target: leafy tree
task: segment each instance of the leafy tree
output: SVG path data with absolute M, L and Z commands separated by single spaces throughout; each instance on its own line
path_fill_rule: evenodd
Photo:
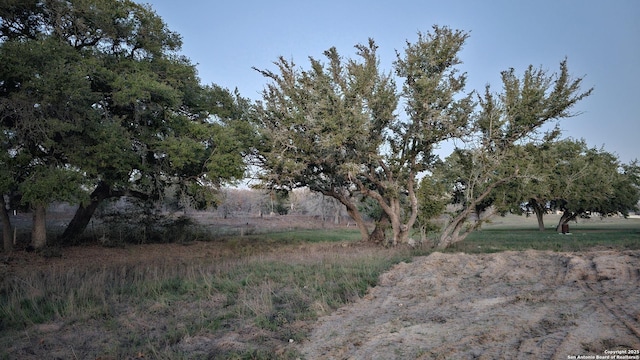
M 569 110 L 592 91 L 580 92 L 581 79 L 572 79 L 568 72 L 566 60 L 560 63 L 560 73 L 548 75 L 546 71 L 529 67 L 520 79 L 513 69 L 502 72 L 503 93 L 495 96 L 487 85 L 484 96 L 478 98 L 480 109 L 476 115 L 473 94 L 463 94 L 466 78 L 456 68 L 461 62 L 457 55 L 469 35 L 463 32 L 435 26 L 430 34 L 419 34 L 416 44 L 407 42 L 404 54 L 398 54 L 395 66 L 396 75 L 404 81 L 401 93 L 396 92 L 393 79 L 379 71 L 375 43 L 371 39 L 368 46 L 356 45 L 360 62 L 351 59 L 345 63 L 334 48 L 326 52 L 328 66 L 311 57 L 311 71 L 302 71 L 282 58 L 276 63 L 281 74 L 265 70 L 259 71 L 273 82 L 265 90 L 258 112 L 258 120 L 267 149 L 259 154 L 264 180 L 269 186 L 289 189 L 305 186 L 339 200 L 359 225 L 363 240 L 371 236 L 353 200 L 359 196 L 375 200 L 393 230 L 392 245 L 406 240 L 420 213 L 417 190 L 417 175 L 431 171 L 438 181 L 447 181 L 458 208 L 442 231 L 438 246 L 444 247 L 461 240 L 483 222 L 464 228 L 472 214 L 481 214 L 496 202 L 496 190 L 529 173 L 529 156 L 521 146 L 540 134 L 542 127 L 548 122 L 575 115 Z M 433 151 L 438 144 L 451 139 L 463 139 L 476 146 L 456 150 L 446 162 L 438 166 Z M 401 98 L 405 100 L 406 119 L 395 114 L 396 106 Z M 537 141 L 547 142 L 557 137 L 560 132 L 554 128 Z
M 201 86 L 195 67 L 185 58 L 177 55 L 181 42 L 179 35 L 167 29 L 163 21 L 146 5 L 140 5 L 128 0 L 115 1 L 107 0 L 90 1 L 31 0 L 27 1 L 9 1 L 0 8 L 0 57 L 2 61 L 0 91 L 0 117 L 7 142 L 2 144 L 7 155 L 1 158 L 11 168 L 10 185 L 32 195 L 23 198 L 34 206 L 45 206 L 49 201 L 75 198 L 82 200 L 75 216 L 60 239 L 65 242 L 73 241 L 82 233 L 98 204 L 107 198 L 127 195 L 150 201 L 160 199 L 166 187 L 177 185 L 182 192 L 191 196 L 203 207 L 214 202 L 210 192 L 224 182 L 243 178 L 245 165 L 242 157 L 249 152 L 253 131 L 244 119 L 249 103 L 239 96 L 217 86 Z M 57 179 L 61 173 L 74 178 L 64 187 L 73 193 L 53 194 L 38 198 L 45 193 L 36 187 L 52 183 L 48 179 Z M 27 181 L 35 177 L 42 182 Z
M 50 38 L 2 43 L 0 60 L 5 66 L 0 70 L 3 81 L 0 100 L 0 111 L 4 136 L 2 161 L 6 172 L 4 190 L 18 189 L 22 194 L 22 201 L 30 204 L 34 211 L 33 241 L 36 248 L 46 244 L 45 208 L 51 201 L 76 199 L 80 196 L 81 174 L 69 162 L 80 154 L 77 147 L 83 120 L 91 117 L 93 94 L 82 77 L 85 65 L 73 49 Z M 61 151 L 61 147 L 72 147 L 72 152 Z M 63 183 L 55 185 L 59 179 Z
M 558 232 L 566 224 L 580 216 L 590 213 L 598 213 L 601 217 L 615 214 L 621 214 L 626 217 L 630 210 L 635 210 L 640 194 L 637 180 L 638 168 L 636 164 L 622 165 L 614 155 L 605 151 L 599 151 L 595 149 L 587 149 L 570 160 L 562 164 L 559 172 L 559 180 L 557 184 L 557 192 L 550 202 L 551 208 L 563 211 L 557 227 Z
M 490 204 L 498 212 L 502 214 L 511 213 L 519 214 L 532 212 L 536 216 L 540 232 L 545 230 L 544 215 L 551 210 L 549 206 L 553 197 L 552 193 L 557 193 L 562 178 L 570 174 L 561 174 L 563 166 L 580 154 L 581 149 L 586 149 L 586 144 L 569 139 L 563 140 L 549 140 L 539 143 L 531 142 L 520 146 L 520 153 L 525 154 L 517 166 L 526 169 L 526 173 L 502 185 L 496 187 L 494 193 L 490 198 Z M 550 138 L 556 137 L 555 133 L 551 131 Z
M 258 70 L 271 81 L 263 93 L 263 102 L 259 102 L 256 117 L 264 145 L 257 157 L 257 162 L 263 171 L 260 175 L 267 188 L 289 190 L 305 186 L 312 190 L 334 198 L 345 206 L 349 215 L 356 221 L 364 241 L 368 239 L 369 231 L 354 199 L 357 191 L 353 186 L 355 177 L 361 170 L 361 166 L 376 166 L 382 159 L 379 152 L 384 143 L 383 131 L 394 118 L 393 113 L 397 100 L 391 76 L 379 73 L 375 42 L 371 39 L 369 44 L 355 46 L 361 62 L 350 60 L 345 63 L 334 47 L 323 53 L 329 62 L 327 66 L 311 57 L 311 69 L 304 71 L 297 69 L 294 63 L 281 57 L 275 64 L 279 70 L 279 74 L 266 70 Z
M 460 74 L 457 68 L 462 62 L 457 56 L 469 35 L 465 32 L 444 27 L 433 26 L 432 32 L 426 34 L 418 33 L 418 40 L 414 43 L 407 42 L 404 54 L 398 54 L 395 64 L 396 74 L 404 80 L 401 94 L 406 103 L 405 111 L 407 115 L 406 121 L 400 118 L 394 122 L 385 130 L 390 151 L 384 155 L 382 163 L 374 167 L 369 166 L 363 177 L 376 186 L 368 188 L 365 181 L 356 181 L 364 194 L 376 200 L 390 220 L 393 233 L 393 244 L 405 242 L 419 215 L 420 211 L 416 191 L 418 186 L 417 175 L 431 169 L 435 158 L 433 150 L 442 142 L 464 136 L 467 132 L 474 105 L 471 94 L 465 95 L 466 74 Z M 402 195 L 406 195 L 408 206 L 402 207 Z
M 505 199 L 503 206 L 513 212 L 521 211 L 521 205 L 535 214 L 541 231 L 545 231 L 544 216 L 547 212 L 555 210 L 563 211 L 563 215 L 558 225 L 558 229 L 572 219 L 592 211 L 606 215 L 616 213 L 626 214 L 635 207 L 633 199 L 637 196 L 637 188 L 634 184 L 635 163 L 621 166 L 615 156 L 601 149 L 589 148 L 584 140 L 564 139 L 545 143 L 541 145 L 529 144 L 524 148 L 531 156 L 529 177 L 520 177 L 511 187 L 497 190 Z
M 465 33 L 435 26 L 432 34 L 419 34 L 418 41 L 414 44 L 408 42 L 404 55 L 399 54 L 395 66 L 397 75 L 406 80 L 401 95 L 397 90 L 391 75 L 382 73 L 378 66 L 377 47 L 372 39 L 367 45 L 356 45 L 358 60 L 343 61 L 335 48 L 326 51 L 327 65 L 311 57 L 311 70 L 301 72 L 293 63 L 281 58 L 276 63 L 281 74 L 265 70 L 258 70 L 271 81 L 264 93 L 258 116 L 263 137 L 270 146 L 260 154 L 260 165 L 264 170 L 263 179 L 269 186 L 291 188 L 307 186 L 311 189 L 333 197 L 345 205 L 349 214 L 358 224 L 363 240 L 371 237 L 355 201 L 360 196 L 374 200 L 382 210 L 382 220 L 390 222 L 393 233 L 392 244 L 405 242 L 418 216 L 418 203 L 416 192 L 418 174 L 428 169 L 433 159 L 432 149 L 440 142 L 460 135 L 465 129 L 472 111 L 471 95 L 459 96 L 465 85 L 466 76 L 454 68 L 461 63 L 457 55 L 467 37 Z M 408 119 L 402 119 L 395 114 L 400 95 L 406 97 Z
M 497 96 L 493 94 L 488 85 L 483 97 L 479 99 L 480 111 L 474 123 L 475 130 L 474 146 L 467 149 L 457 149 L 437 172 L 439 177 L 448 180 L 457 209 L 451 216 L 450 220 L 441 233 L 438 246 L 445 247 L 462 240 L 472 231 L 482 224 L 481 214 L 492 207 L 498 194 L 498 188 L 505 186 L 522 177 L 531 177 L 536 171 L 531 165 L 532 153 L 525 152 L 524 144 L 534 141 L 543 143 L 551 141 L 559 135 L 557 127 L 542 134 L 541 128 L 552 121 L 576 115 L 570 111 L 577 102 L 590 95 L 592 89 L 582 92 L 580 89 L 582 78 L 572 79 L 568 71 L 567 60 L 560 62 L 560 73 L 550 74 L 543 70 L 529 67 L 521 78 L 517 77 L 514 69 L 502 72 L 503 92 Z M 477 221 L 469 226 L 468 220 L 475 214 Z

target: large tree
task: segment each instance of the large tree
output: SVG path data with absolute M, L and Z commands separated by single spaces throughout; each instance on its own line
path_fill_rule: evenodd
M 626 217 L 630 210 L 635 210 L 637 202 L 640 198 L 639 185 L 637 181 L 638 168 L 635 162 L 628 165 L 620 164 L 616 156 L 603 150 L 583 148 L 581 152 L 559 165 L 556 172 L 558 176 L 551 193 L 549 204 L 551 209 L 563 212 L 556 228 L 559 232 L 563 225 L 581 216 L 593 213 L 603 216 L 615 215 L 620 214 Z
M 71 162 L 80 157 L 81 131 L 84 122 L 92 118 L 93 111 L 91 107 L 95 100 L 93 93 L 83 77 L 88 66 L 76 51 L 52 38 L 36 38 L 3 42 L 0 51 L 0 61 L 3 65 L 0 76 L 4 80 L 0 89 L 0 118 L 4 137 L 2 163 L 6 178 L 3 194 L 13 190 L 18 190 L 24 203 L 29 203 L 34 212 L 33 241 L 35 247 L 43 247 L 46 242 L 45 209 L 52 200 L 76 200 L 81 194 L 82 177 L 77 166 Z
M 543 144 L 555 140 L 560 133 L 556 127 L 545 131 L 544 126 L 560 119 L 577 115 L 571 110 L 577 102 L 590 95 L 592 89 L 581 91 L 582 78 L 572 78 L 569 73 L 566 59 L 560 63 L 559 73 L 549 74 L 545 70 L 528 67 L 520 79 L 513 68 L 502 72 L 503 91 L 497 95 L 491 92 L 488 85 L 485 90 L 484 96 L 479 99 L 480 111 L 474 122 L 475 131 L 469 148 L 457 149 L 448 159 L 438 172 L 439 177 L 449 182 L 456 208 L 440 235 L 438 246 L 445 247 L 462 240 L 472 231 L 481 225 L 483 212 L 494 209 L 493 205 L 501 187 L 509 185 L 518 178 L 528 178 L 537 175 L 530 160 L 536 155 L 526 151 L 525 144 L 532 142 Z M 468 223 L 474 215 L 477 221 Z
M 269 186 L 291 188 L 305 186 L 341 201 L 359 226 L 364 240 L 371 236 L 354 199 L 362 197 L 374 200 L 382 211 L 382 219 L 390 222 L 393 231 L 392 244 L 406 241 L 420 211 L 416 194 L 418 175 L 429 168 L 433 160 L 433 151 L 438 143 L 461 135 L 469 122 L 472 106 L 471 96 L 462 94 L 466 78 L 465 74 L 459 74 L 455 67 L 461 63 L 457 56 L 468 35 L 445 27 L 435 27 L 431 33 L 419 34 L 417 43 L 407 42 L 405 52 L 399 55 L 395 64 L 396 75 L 405 80 L 402 92 L 398 91 L 391 75 L 380 71 L 375 42 L 356 46 L 358 59 L 344 61 L 335 48 L 326 51 L 327 65 L 311 57 L 311 69 L 305 72 L 283 58 L 278 61 L 279 74 L 266 70 L 259 71 L 272 81 L 264 92 L 258 118 L 264 139 L 271 146 L 260 154 L 263 179 Z M 397 105 L 401 95 L 406 101 L 406 117 L 397 116 Z
M 247 153 L 252 130 L 243 119 L 249 103 L 238 95 L 216 86 L 201 86 L 194 64 L 178 54 L 181 44 L 179 35 L 169 30 L 149 6 L 126 0 L 71 1 L 51 0 L 6 1 L 0 9 L 0 55 L 3 61 L 0 89 L 0 117 L 5 135 L 10 141 L 3 143 L 3 149 L 8 155 L 1 158 L 11 166 L 13 186 L 25 194 L 43 194 L 37 183 L 47 187 L 48 181 L 33 182 L 31 178 L 50 179 L 61 173 L 75 177 L 68 185 L 74 191 L 44 198 L 22 197 L 34 207 L 46 206 L 52 200 L 69 199 L 72 195 L 82 201 L 74 218 L 61 238 L 65 242 L 73 241 L 84 229 L 98 204 L 109 197 L 128 195 L 151 201 L 161 197 L 167 185 L 177 185 L 182 192 L 194 197 L 203 205 L 212 202 L 210 191 L 225 181 L 243 178 L 244 170 L 243 156 Z
M 584 140 L 563 139 L 539 144 L 527 144 L 523 149 L 529 156 L 529 175 L 518 179 L 496 190 L 497 198 L 495 203 L 501 211 L 520 213 L 525 210 L 533 212 L 537 219 L 539 230 L 545 231 L 544 215 L 551 211 L 562 211 L 563 215 L 557 225 L 558 230 L 569 221 L 590 212 L 599 213 L 603 216 L 618 213 L 625 215 L 634 208 L 637 201 L 637 163 L 620 164 L 616 156 L 601 149 L 589 148 Z
M 263 93 L 263 101 L 258 105 L 257 118 L 264 145 L 257 157 L 258 163 L 262 170 L 261 179 L 270 188 L 290 190 L 300 187 L 308 187 L 312 190 L 334 198 L 345 206 L 349 214 L 356 222 L 364 240 L 368 239 L 369 231 L 355 200 L 357 190 L 354 186 L 354 178 L 360 174 L 364 164 L 377 167 L 382 160 L 380 152 L 385 141 L 383 132 L 393 120 L 397 101 L 394 84 L 390 76 L 379 72 L 375 43 L 371 40 L 368 45 L 356 45 L 361 61 L 351 60 L 345 62 L 334 47 L 324 53 L 329 63 L 325 64 L 311 57 L 311 68 L 306 71 L 299 70 L 293 62 L 281 58 L 275 63 L 280 73 L 264 70 L 258 70 L 271 81 Z

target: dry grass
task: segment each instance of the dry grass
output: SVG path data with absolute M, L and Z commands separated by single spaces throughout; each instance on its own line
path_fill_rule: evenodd
M 243 238 L 218 242 L 194 243 L 189 246 L 171 244 L 155 245 L 135 245 L 111 249 L 89 247 L 68 249 L 63 257 L 44 260 L 15 259 L 17 263 L 32 264 L 31 270 L 21 267 L 14 268 L 7 274 L 0 289 L 0 348 L 5 358 L 37 358 L 44 355 L 65 358 L 134 358 L 138 357 L 174 359 L 191 358 L 241 359 L 264 358 L 297 358 L 294 344 L 308 337 L 311 326 L 318 317 L 358 298 L 377 282 L 378 276 L 399 260 L 408 260 L 412 254 L 406 249 L 387 251 L 347 241 L 324 243 L 293 243 L 268 240 L 268 248 L 256 244 L 256 239 Z

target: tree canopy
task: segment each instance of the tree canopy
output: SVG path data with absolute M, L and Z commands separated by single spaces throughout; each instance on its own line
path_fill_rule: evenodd
M 263 70 L 258 70 L 271 81 L 263 93 L 263 102 L 259 103 L 257 114 L 258 126 L 266 146 L 258 155 L 258 164 L 263 169 L 262 180 L 270 187 L 288 190 L 307 186 L 312 190 L 334 198 L 346 206 L 348 212 L 358 224 L 364 239 L 368 238 L 368 231 L 354 200 L 354 178 L 360 174 L 362 164 L 377 163 L 382 161 L 379 151 L 386 141 L 382 131 L 394 120 L 394 112 L 397 102 L 394 85 L 390 75 L 382 74 L 378 68 L 377 45 L 371 40 L 368 45 L 356 45 L 359 61 L 354 60 L 344 61 L 334 47 L 324 53 L 329 63 L 325 64 L 311 57 L 311 68 L 307 71 L 299 71 L 293 62 L 280 58 L 276 63 L 280 73 Z
M 418 205 L 416 193 L 418 173 L 428 169 L 433 159 L 432 152 L 437 143 L 459 135 L 466 127 L 472 108 L 471 95 L 459 96 L 465 85 L 465 74 L 459 74 L 455 67 L 460 64 L 457 54 L 467 37 L 466 33 L 443 27 L 434 27 L 433 33 L 421 34 L 415 44 L 407 42 L 405 54 L 398 54 L 395 70 L 397 76 L 406 80 L 402 92 L 398 91 L 392 73 L 384 73 L 379 67 L 376 44 L 371 38 L 367 45 L 356 45 L 357 58 L 344 61 L 334 47 L 325 52 L 328 65 L 311 57 L 310 71 L 299 70 L 293 63 L 281 58 L 277 63 L 279 74 L 266 70 L 258 70 L 272 81 L 265 90 L 259 112 L 259 126 L 266 141 L 273 145 L 270 149 L 261 153 L 261 165 L 264 170 L 263 178 L 270 186 L 290 188 L 308 186 L 313 190 L 336 198 L 346 206 L 349 213 L 359 225 L 364 240 L 370 235 L 353 200 L 356 196 L 375 200 L 393 229 L 392 244 L 405 241 L 418 216 Z M 408 120 L 397 115 L 397 108 L 400 98 L 407 99 Z
M 49 0 L 7 1 L 0 9 L 0 115 L 3 136 L 2 177 L 2 193 L 16 191 L 31 207 L 45 206 L 53 200 L 72 200 L 82 204 L 61 240 L 70 241 L 81 233 L 99 202 L 113 196 L 131 195 L 148 200 L 159 199 L 167 185 L 178 185 L 181 191 L 197 199 L 202 206 L 213 203 L 211 191 L 224 182 L 243 179 L 245 167 L 243 156 L 249 152 L 252 131 L 246 121 L 248 101 L 215 85 L 201 86 L 194 64 L 178 54 L 181 44 L 180 36 L 169 29 L 150 7 L 127 0 L 71 1 Z
M 557 226 L 558 230 L 570 220 L 593 213 L 605 216 L 616 214 L 627 216 L 629 211 L 634 210 L 638 201 L 639 189 L 637 182 L 637 162 L 622 165 L 616 156 L 602 149 L 588 147 L 585 140 L 575 140 L 568 138 L 544 142 L 539 144 L 529 143 L 522 147 L 521 152 L 529 156 L 526 176 L 520 176 L 508 184 L 497 188 L 492 199 L 492 205 L 502 213 L 515 213 L 532 212 L 537 218 L 539 230 L 545 231 L 544 215 L 553 211 L 559 211 L 563 214 Z
M 582 78 L 573 79 L 569 74 L 566 59 L 560 63 L 560 72 L 552 74 L 530 66 L 520 78 L 513 68 L 502 72 L 503 92 L 495 95 L 487 85 L 483 97 L 465 91 L 466 74 L 460 72 L 458 55 L 469 35 L 463 31 L 435 26 L 428 34 L 419 33 L 416 43 L 407 42 L 403 53 L 399 51 L 394 65 L 395 77 L 381 71 L 374 41 L 370 40 L 368 46 L 356 45 L 357 59 L 345 61 L 334 47 L 326 52 L 327 65 L 311 57 L 310 70 L 303 70 L 282 58 L 276 63 L 279 73 L 259 69 L 271 82 L 265 90 L 258 112 L 259 129 L 269 147 L 260 153 L 264 181 L 271 187 L 292 188 L 306 186 L 340 200 L 359 224 L 363 221 L 353 205 L 353 199 L 359 197 L 376 201 L 393 230 L 392 244 L 405 242 L 419 215 L 427 210 L 417 197 L 419 175 L 432 174 L 439 187 L 456 198 L 458 209 L 443 230 L 440 247 L 464 238 L 463 226 L 473 214 L 489 207 L 496 189 L 521 176 L 520 169 L 528 169 L 530 156 L 518 146 L 530 141 L 551 141 L 560 133 L 555 129 L 541 135 L 542 126 L 552 121 L 575 115 L 570 109 L 592 91 L 580 91 Z M 441 143 L 455 138 L 470 146 L 456 149 L 447 162 L 438 161 L 434 151 Z M 369 236 L 368 229 L 360 225 L 364 240 Z M 404 102 L 404 113 L 399 113 L 397 105 Z M 402 80 L 401 91 L 394 84 L 397 79 Z M 423 194 L 438 198 L 433 192 L 422 190 Z

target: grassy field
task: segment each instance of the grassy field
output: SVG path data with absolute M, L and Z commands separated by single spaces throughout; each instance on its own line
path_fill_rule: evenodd
M 98 264 L 93 266 L 39 267 L 19 269 L 5 274 L 0 283 L 0 358 L 18 358 L 19 351 L 36 350 L 43 343 L 47 343 L 49 352 L 59 348 L 59 358 L 94 358 L 115 359 L 140 358 L 171 359 L 209 358 L 224 359 L 295 359 L 300 355 L 288 344 L 305 339 L 317 318 L 357 299 L 376 283 L 379 275 L 400 261 L 411 261 L 412 256 L 428 254 L 430 249 L 385 249 L 356 243 L 360 235 L 354 230 L 336 229 L 332 230 L 302 230 L 236 237 L 176 248 L 171 259 Z M 500 218 L 447 251 L 474 253 L 532 249 L 563 251 L 579 251 L 595 248 L 640 249 L 640 219 L 592 220 L 571 223 L 571 235 L 559 235 L 552 228 L 539 232 L 534 218 Z M 42 328 L 55 328 L 50 337 L 67 340 L 42 340 L 48 335 Z M 127 250 L 145 252 L 145 244 Z M 206 252 L 207 256 L 193 257 L 194 252 Z M 547 224 L 555 224 L 550 216 Z
M 454 245 L 446 251 L 453 252 L 480 253 L 494 252 L 510 250 L 525 250 L 530 249 L 560 251 L 582 251 L 595 248 L 630 249 L 640 249 L 640 219 L 634 218 L 625 219 L 621 218 L 608 218 L 580 219 L 576 222 L 571 222 L 569 235 L 558 233 L 555 228 L 559 219 L 557 215 L 546 215 L 545 220 L 546 226 L 545 231 L 538 231 L 536 219 L 532 217 L 527 218 L 511 216 L 495 218 L 492 222 L 480 230 L 469 235 L 465 241 Z

